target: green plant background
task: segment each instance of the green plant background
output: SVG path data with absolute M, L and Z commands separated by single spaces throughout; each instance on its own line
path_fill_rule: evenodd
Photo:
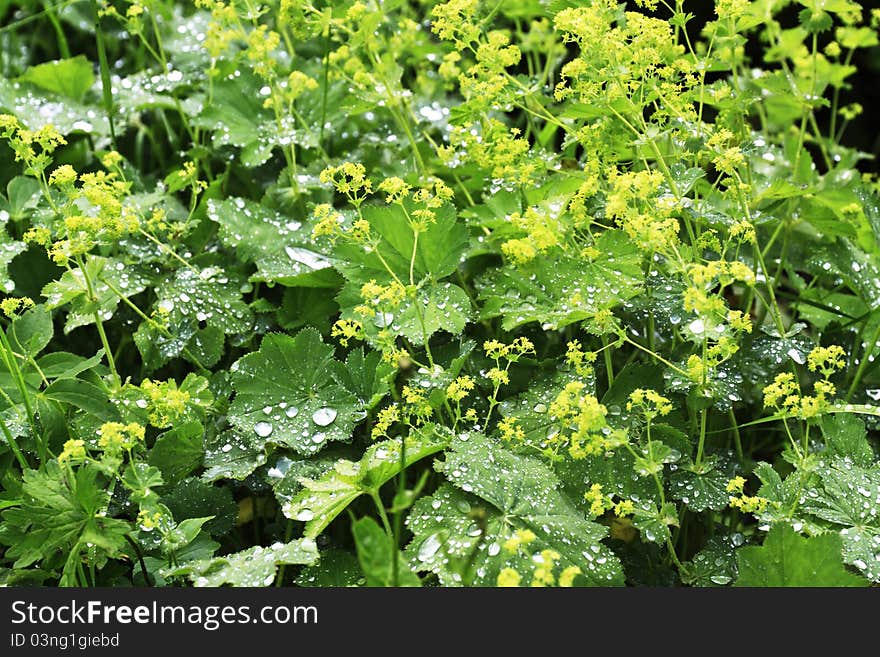
M 0 584 L 61 586 L 868 586 L 880 583 L 880 371 L 880 206 L 876 165 L 880 12 L 854 0 L 572 1 L 563 0 L 310 2 L 306 0 L 0 2 L 0 285 L 3 289 L 0 352 Z

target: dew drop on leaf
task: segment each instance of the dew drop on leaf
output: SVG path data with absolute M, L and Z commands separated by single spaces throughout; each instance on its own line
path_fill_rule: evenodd
M 264 438 L 269 436 L 273 430 L 273 426 L 267 422 L 262 421 L 255 424 L 254 429 L 255 433 L 259 436 Z
M 312 418 L 313 422 L 319 426 L 329 426 L 336 418 L 338 413 L 335 409 L 328 407 L 321 407 L 313 413 Z

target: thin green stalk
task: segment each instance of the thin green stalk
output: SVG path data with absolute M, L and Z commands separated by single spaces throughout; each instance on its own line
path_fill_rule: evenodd
M 851 384 L 848 389 L 845 399 L 845 401 L 849 402 L 859 385 L 869 363 L 875 349 L 878 340 L 880 340 L 880 322 L 871 337 L 866 346 Z
M 109 127 L 112 145 L 116 150 L 116 135 L 113 117 L 114 111 L 114 107 L 110 69 L 107 57 L 103 31 L 98 7 L 97 0 L 91 0 L 91 5 L 95 18 L 95 29 L 96 45 L 99 62 L 104 107 Z

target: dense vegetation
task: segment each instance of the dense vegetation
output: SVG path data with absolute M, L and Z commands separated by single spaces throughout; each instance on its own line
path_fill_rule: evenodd
M 0 582 L 12 585 L 137 585 L 866 586 L 880 581 L 880 468 L 876 427 L 880 411 L 880 205 L 873 156 L 875 129 L 859 115 L 876 82 L 880 13 L 851 0 L 577 1 L 228 0 L 0 2 L 0 284 L 3 288 L 0 340 Z

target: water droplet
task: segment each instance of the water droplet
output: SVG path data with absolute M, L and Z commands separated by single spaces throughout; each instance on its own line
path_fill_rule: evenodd
M 260 421 L 254 426 L 254 430 L 257 435 L 261 437 L 267 437 L 271 434 L 273 430 L 273 426 L 268 422 Z
M 301 509 L 296 516 L 296 520 L 306 522 L 312 520 L 314 517 L 314 512 L 310 509 Z
M 432 534 L 423 541 L 418 550 L 417 556 L 420 561 L 425 562 L 431 559 L 439 550 L 442 544 L 437 534 Z
M 335 409 L 328 407 L 322 407 L 315 411 L 312 416 L 313 422 L 319 426 L 327 426 L 334 422 L 338 414 Z
M 289 418 L 293 418 L 297 416 L 299 411 L 300 410 L 296 407 L 292 406 L 285 410 L 285 415 Z

